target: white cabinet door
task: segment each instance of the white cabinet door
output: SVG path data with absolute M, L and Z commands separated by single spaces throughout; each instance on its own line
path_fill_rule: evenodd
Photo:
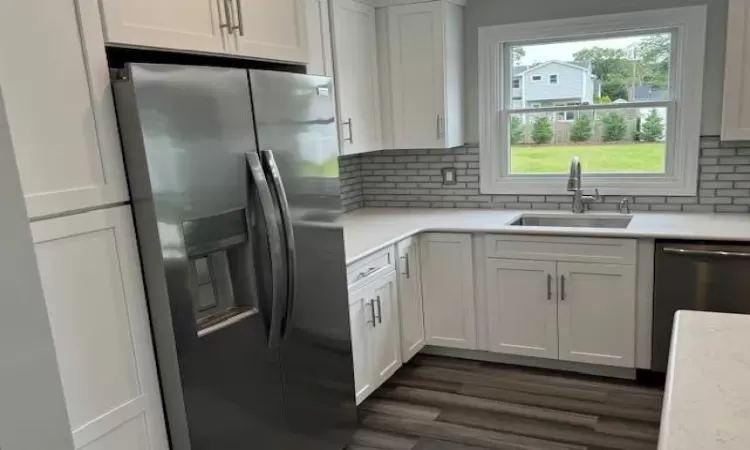
M 329 9 L 329 0 L 307 0 L 306 8 L 308 43 L 308 55 L 307 74 L 333 77 L 333 61 Z
M 100 0 L 102 7 L 102 15 L 107 43 L 136 46 L 215 53 L 228 53 L 225 40 L 229 12 L 225 8 L 230 2 L 211 0 Z M 82 3 L 94 3 L 87 0 Z
M 113 101 L 109 83 L 109 74 L 96 2 L 40 0 L 32 2 L 3 2 L 0 6 L 0 84 L 5 88 L 3 92 L 7 115 L 29 216 L 33 218 L 127 200 L 128 196 Z M 33 38 L 18 39 L 28 34 L 29 24 L 45 32 Z
M 547 358 L 558 358 L 557 303 L 555 262 L 545 261 L 487 259 L 485 264 L 486 272 L 486 297 L 488 313 L 489 349 L 496 352 Z
M 349 303 L 354 373 L 356 404 L 361 403 L 374 389 L 374 380 L 372 376 L 372 366 L 371 342 L 372 330 L 375 325 L 375 312 L 374 305 L 371 301 L 372 291 L 370 287 L 366 286 L 350 294 Z
M 419 257 L 418 237 L 414 236 L 397 243 L 398 298 L 400 317 L 401 345 L 402 359 L 404 363 L 409 360 L 425 346 L 425 340 L 423 302 L 421 280 L 421 269 Z
M 444 80 L 443 57 L 444 44 L 442 2 L 437 1 L 388 7 L 389 32 L 388 37 L 390 56 L 394 144 L 396 148 L 434 148 L 443 146 L 444 98 L 443 92 Z
M 420 237 L 420 251 L 421 257 L 423 302 L 426 343 L 432 345 L 468 349 L 476 349 L 477 336 L 476 325 L 471 235 L 465 234 L 429 233 Z
M 563 360 L 624 367 L 635 367 L 635 314 L 636 292 L 635 266 L 627 266 L 560 262 L 557 267 L 560 283 L 558 315 L 559 341 L 559 358 Z
M 168 448 L 147 309 L 130 209 L 126 206 L 31 223 L 31 228 L 71 427 L 76 448 L 147 450 L 164 450 Z
M 376 382 L 375 389 L 388 379 L 401 365 L 401 343 L 397 297 L 396 272 L 392 273 L 378 280 L 374 281 L 371 287 L 372 296 L 371 300 L 375 300 L 376 322 L 373 330 L 372 349 L 373 376 Z
M 335 76 L 339 109 L 341 154 L 354 154 L 382 149 L 381 134 L 380 108 L 375 21 L 375 8 L 352 0 L 333 0 L 332 16 L 333 20 L 335 64 Z
M 232 6 L 231 10 L 232 22 L 236 27 L 229 36 L 235 51 L 239 55 L 255 58 L 305 63 L 308 59 L 305 0 L 229 0 Z
M 725 68 L 724 72 L 723 109 L 721 136 L 722 140 L 750 140 L 750 0 L 730 0 L 727 27 Z

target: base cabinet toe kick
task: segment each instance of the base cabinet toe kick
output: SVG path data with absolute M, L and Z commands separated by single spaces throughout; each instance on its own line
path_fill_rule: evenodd
M 362 402 L 401 366 L 427 346 L 427 351 L 468 358 L 628 377 L 634 376 L 636 369 L 650 369 L 651 345 L 654 240 L 457 233 L 423 233 L 405 239 L 348 265 L 352 338 L 357 404 Z

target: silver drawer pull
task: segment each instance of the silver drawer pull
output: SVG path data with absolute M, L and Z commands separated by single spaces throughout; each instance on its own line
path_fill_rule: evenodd
M 361 272 L 357 275 L 356 280 L 359 280 L 364 278 L 368 276 L 379 269 L 379 267 L 370 267 L 365 272 Z

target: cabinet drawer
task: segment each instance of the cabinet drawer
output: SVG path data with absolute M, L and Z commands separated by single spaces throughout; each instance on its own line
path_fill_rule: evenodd
M 391 246 L 361 260 L 351 264 L 347 268 L 347 279 L 350 292 L 383 275 L 395 270 L 395 261 L 393 247 Z
M 594 262 L 610 264 L 635 264 L 636 256 L 636 239 L 587 238 L 552 236 L 488 235 L 485 238 L 485 253 L 488 258 L 496 258 L 546 260 L 581 262 Z

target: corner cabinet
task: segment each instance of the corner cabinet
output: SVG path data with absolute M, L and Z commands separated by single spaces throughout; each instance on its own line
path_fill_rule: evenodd
M 750 140 L 750 0 L 729 0 L 726 42 L 726 51 L 723 94 L 723 110 L 721 136 L 721 140 Z
M 333 41 L 335 60 L 335 83 L 337 92 L 341 153 L 345 155 L 382 150 L 380 106 L 376 39 L 375 8 L 353 0 L 332 0 Z
M 107 43 L 113 45 L 143 47 L 209 53 L 302 63 L 307 62 L 307 35 L 305 21 L 305 0 L 224 0 L 220 1 L 188 0 L 101 0 L 101 10 Z
M 398 243 L 397 247 L 398 299 L 400 315 L 401 345 L 402 360 L 405 364 L 409 360 L 425 346 L 425 337 L 423 304 L 419 247 L 419 236 L 413 236 Z
M 9 19 L 2 27 L 8 38 L 0 40 L 0 53 L 4 56 L 0 67 L 0 77 L 9 125 L 29 217 L 35 218 L 126 201 L 128 197 L 113 100 L 109 82 L 109 73 L 96 2 L 42 0 L 33 2 L 13 2 L 12 12 L 0 13 Z M 22 36 L 28 33 L 28 23 L 45 33 L 32 39 L 11 40 L 11 36 Z
M 420 236 L 420 252 L 422 271 L 422 284 L 424 319 L 426 344 L 464 349 L 477 349 L 477 338 L 475 309 L 472 240 L 471 235 L 467 234 L 437 233 L 428 233 Z
M 126 206 L 35 222 L 31 226 L 40 275 L 75 448 L 105 449 L 167 450 L 168 446 L 145 294 L 130 209 Z
M 380 27 L 380 43 L 387 47 L 387 60 L 381 67 L 386 95 L 383 117 L 385 130 L 389 130 L 390 146 L 394 148 L 448 148 L 463 145 L 463 8 L 447 0 L 441 0 L 387 7 L 387 15 L 381 18 L 387 21 L 387 26 Z

